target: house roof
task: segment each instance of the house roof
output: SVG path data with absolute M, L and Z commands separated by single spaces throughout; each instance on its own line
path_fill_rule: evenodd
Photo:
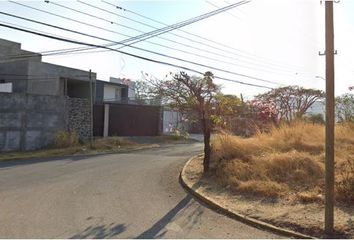
M 100 82 L 104 84 L 104 85 L 108 85 L 115 86 L 123 87 L 127 88 L 129 86 L 124 84 L 119 83 L 111 82 L 101 80 L 97 80 L 95 81 Z

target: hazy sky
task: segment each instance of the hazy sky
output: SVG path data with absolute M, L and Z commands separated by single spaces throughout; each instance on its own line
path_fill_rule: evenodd
M 178 36 L 167 33 L 158 38 L 152 38 L 145 42 L 138 42 L 135 46 L 186 60 L 195 62 L 236 73 L 232 74 L 221 71 L 211 70 L 217 76 L 244 82 L 272 87 L 287 85 L 297 85 L 324 90 L 324 80 L 315 76 L 325 77 L 325 57 L 317 55 L 319 51 L 324 51 L 324 5 L 318 0 L 254 0 L 250 3 L 182 28 L 187 33 L 176 30 L 172 32 Z M 14 14 L 117 41 L 123 40 L 130 36 L 135 36 L 155 29 L 109 13 L 104 12 L 75 1 L 56 1 L 48 4 L 43 1 L 16 1 L 24 4 L 107 29 L 114 33 L 87 26 L 21 6 L 7 1 L 0 1 L 0 11 Z M 91 69 L 98 74 L 99 79 L 108 80 L 109 76 L 130 78 L 134 80 L 141 79 L 141 72 L 148 73 L 160 78 L 170 72 L 176 72 L 180 69 L 151 63 L 115 52 L 101 52 L 97 53 L 43 57 L 43 61 L 86 70 Z M 348 87 L 354 84 L 354 0 L 343 0 L 335 4 L 335 47 L 338 51 L 336 58 L 336 95 L 348 92 Z M 238 1 L 233 0 L 145 1 L 118 1 L 106 0 L 119 6 L 167 24 L 173 24 L 216 9 Z M 81 46 L 61 42 L 1 27 L 0 38 L 22 43 L 22 49 L 38 52 Z M 0 21 L 35 29 L 69 38 L 92 43 L 103 44 L 107 42 L 62 31 L 6 16 L 0 15 Z M 224 93 L 237 94 L 243 93 L 247 97 L 268 90 L 219 80 L 215 81 L 223 86 Z M 210 69 L 156 55 L 139 50 L 126 47 L 122 50 L 130 53 L 195 69 L 204 73 Z M 159 28 L 163 25 L 115 8 L 100 1 L 86 1 L 91 4 L 143 23 Z M 55 2 L 102 18 L 101 20 L 54 5 Z M 273 84 L 239 76 L 238 73 L 278 83 Z M 103 20 L 113 21 L 113 24 Z M 214 42 L 202 39 L 206 38 Z

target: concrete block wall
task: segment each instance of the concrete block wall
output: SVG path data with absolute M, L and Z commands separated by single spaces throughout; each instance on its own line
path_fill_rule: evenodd
M 51 144 L 57 131 L 66 129 L 67 125 L 66 98 L 62 96 L 44 96 L 13 93 L 0 93 L 0 151 L 23 151 L 39 149 Z
M 53 143 L 56 133 L 61 130 L 67 130 L 76 131 L 80 139 L 84 140 L 89 138 L 91 132 L 90 113 L 90 105 L 88 99 L 72 98 L 61 96 L 37 95 L 14 93 L 0 93 L 0 151 L 25 151 L 43 148 Z

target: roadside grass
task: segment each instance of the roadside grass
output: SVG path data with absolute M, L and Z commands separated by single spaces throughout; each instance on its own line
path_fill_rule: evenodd
M 259 133 L 252 138 L 246 139 L 230 135 L 217 135 L 212 142 L 212 167 L 218 180 L 222 185 L 230 187 L 233 191 L 244 194 L 276 198 L 287 198 L 290 194 L 296 198 L 292 200 L 304 203 L 319 202 L 323 201 L 324 169 L 324 154 L 325 132 L 323 125 L 312 124 L 301 122 L 297 122 L 290 125 L 285 125 L 278 128 L 274 128 L 268 133 Z M 336 200 L 350 204 L 354 204 L 354 124 L 336 124 L 335 152 L 336 156 L 335 172 L 336 176 L 335 194 Z
M 69 133 L 67 137 L 61 134 L 58 134 L 61 140 L 59 142 L 56 138 L 54 145 L 44 149 L 32 151 L 20 152 L 8 152 L 0 154 L 0 161 L 16 160 L 21 159 L 43 158 L 73 155 L 95 154 L 106 153 L 117 153 L 132 150 L 136 150 L 155 147 L 159 145 L 153 144 L 140 144 L 118 137 L 113 137 L 96 139 L 91 149 L 89 142 L 80 143 Z
M 194 142 L 196 140 L 188 139 L 182 136 L 169 135 L 148 137 L 150 139 L 144 139 L 144 137 L 119 137 L 97 138 L 95 139 L 92 147 L 91 148 L 89 142 L 80 142 L 77 134 L 74 132 L 59 131 L 56 135 L 53 144 L 47 148 L 33 151 L 17 152 L 6 152 L 0 154 L 0 161 L 16 160 L 23 159 L 42 158 L 63 156 L 76 155 L 112 153 L 116 153 L 128 151 L 144 149 L 148 148 L 159 147 L 159 144 L 166 144 L 187 143 Z

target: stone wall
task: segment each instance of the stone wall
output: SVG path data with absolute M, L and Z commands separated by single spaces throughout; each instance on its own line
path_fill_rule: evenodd
M 78 98 L 67 98 L 68 123 L 68 128 L 70 131 L 74 131 L 78 134 L 80 139 L 84 140 L 89 138 L 91 134 L 90 113 L 90 103 L 88 99 Z

